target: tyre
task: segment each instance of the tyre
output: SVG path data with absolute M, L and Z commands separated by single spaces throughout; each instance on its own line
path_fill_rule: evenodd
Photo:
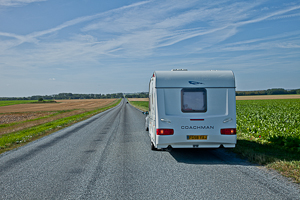
M 153 143 L 154 142 L 151 142 L 151 149 L 152 151 L 156 151 L 157 149 L 157 147 L 156 149 Z

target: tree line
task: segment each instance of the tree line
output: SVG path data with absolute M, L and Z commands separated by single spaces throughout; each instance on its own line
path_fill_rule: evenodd
M 147 92 L 142 92 L 140 93 L 126 94 L 125 95 L 126 98 L 148 98 L 149 97 L 149 93 Z
M 265 90 L 249 91 L 236 91 L 236 96 L 240 96 L 253 95 L 273 95 L 290 94 L 300 94 L 300 89 L 286 90 L 282 88 L 274 88 L 272 89 Z
M 63 93 L 58 93 L 60 94 L 48 95 L 36 95 L 28 97 L 0 97 L 0 100 L 37 100 L 41 99 L 46 100 L 53 100 L 72 99 L 105 99 L 118 98 L 122 98 L 124 97 L 123 93 L 104 94 L 81 94 Z

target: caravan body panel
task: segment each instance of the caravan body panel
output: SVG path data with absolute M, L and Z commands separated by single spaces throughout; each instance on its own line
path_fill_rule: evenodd
M 234 76 L 232 71 L 162 71 L 154 73 L 149 85 L 149 134 L 152 142 L 155 147 L 161 149 L 170 146 L 174 148 L 217 148 L 222 145 L 226 148 L 231 148 L 235 147 L 236 141 L 236 136 L 235 132 L 236 126 L 235 84 Z M 156 131 L 173 130 L 173 134 L 165 134 Z

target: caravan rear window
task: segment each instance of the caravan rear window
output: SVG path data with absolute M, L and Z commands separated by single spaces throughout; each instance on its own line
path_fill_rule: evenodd
M 207 100 L 206 89 L 202 88 L 185 88 L 181 90 L 181 108 L 182 112 L 206 112 L 207 110 Z

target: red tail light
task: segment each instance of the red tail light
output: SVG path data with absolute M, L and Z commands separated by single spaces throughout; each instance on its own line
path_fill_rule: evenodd
M 156 129 L 156 134 L 159 135 L 173 135 L 174 134 L 174 130 L 172 129 Z
M 236 135 L 236 128 L 231 128 L 227 129 L 221 129 L 220 131 L 222 135 Z

